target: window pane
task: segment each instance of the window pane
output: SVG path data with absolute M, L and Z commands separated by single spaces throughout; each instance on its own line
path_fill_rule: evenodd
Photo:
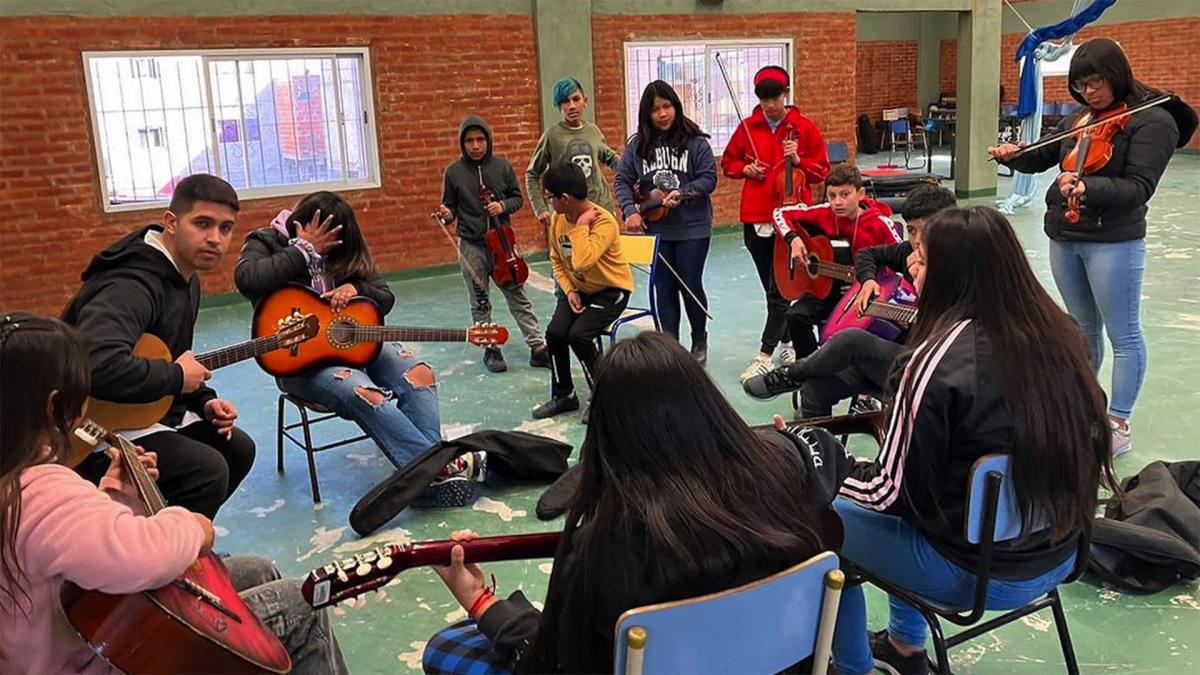
M 711 84 L 713 92 L 708 132 L 712 135 L 711 142 L 715 149 L 723 149 L 740 123 L 737 112 L 716 62 L 716 57 L 718 53 L 728 75 L 731 86 L 738 96 L 737 101 L 743 115 L 749 116 L 758 102 L 754 93 L 753 76 L 761 68 L 768 65 L 779 65 L 787 67 L 786 45 L 781 44 L 760 46 L 720 48 L 712 51 Z
M 637 131 L 638 125 L 637 115 L 642 92 L 650 82 L 660 79 L 671 85 L 679 96 L 686 115 L 704 127 L 706 95 L 705 80 L 704 45 L 690 44 L 630 46 L 626 50 L 627 116 L 627 131 L 630 136 Z

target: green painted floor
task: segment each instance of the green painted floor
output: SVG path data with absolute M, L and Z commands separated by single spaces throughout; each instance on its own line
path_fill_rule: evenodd
M 405 512 L 372 537 L 360 540 L 347 525 L 347 515 L 360 495 L 390 474 L 390 465 L 370 442 L 361 442 L 321 454 L 317 461 L 325 503 L 313 507 L 302 451 L 286 449 L 286 474 L 275 470 L 275 383 L 250 362 L 219 371 L 211 384 L 241 407 L 240 424 L 256 439 L 260 450 L 254 470 L 217 518 L 219 551 L 258 553 L 272 558 L 286 575 L 302 575 L 316 565 L 390 541 L 443 539 L 453 530 L 467 527 L 485 535 L 536 531 L 562 526 L 537 522 L 533 512 L 539 488 L 490 488 L 473 509 Z M 1200 438 L 1200 293 L 1195 289 L 1200 269 L 1200 156 L 1177 156 L 1164 176 L 1150 210 L 1144 318 L 1152 361 L 1133 423 L 1136 450 L 1117 462 L 1120 474 L 1130 475 L 1154 459 L 1176 460 L 1200 457 L 1195 439 Z M 1200 663 L 1200 593 L 1195 583 L 1152 596 L 1135 596 L 1079 582 L 1062 592 L 1079 659 L 1084 672 L 1197 673 Z M 563 439 L 578 447 L 585 430 L 572 415 L 535 423 L 528 411 L 548 396 L 548 371 L 528 368 L 524 346 L 507 348 L 511 370 L 501 375 L 484 374 L 478 349 L 457 345 L 409 345 L 432 364 L 440 377 L 442 422 L 450 436 L 479 428 L 518 429 Z M 337 634 L 352 670 L 363 674 L 419 670 L 421 649 L 432 632 L 464 615 L 431 570 L 408 570 L 383 591 L 334 610 Z M 737 231 L 715 237 L 705 279 L 715 322 L 711 325 L 709 373 L 750 423 L 764 423 L 787 406 L 783 399 L 768 403 L 753 402 L 741 392 L 736 376 L 756 350 L 764 310 L 761 290 Z M 951 653 L 954 669 L 963 673 L 1062 672 L 1058 645 L 1048 614 L 1032 616 Z M 388 320 L 393 324 L 463 326 L 470 320 L 460 277 L 446 274 L 393 283 L 398 301 Z M 251 308 L 241 303 L 202 310 L 197 339 L 197 351 L 246 338 Z M 489 565 L 504 593 L 521 587 L 533 599 L 543 598 L 551 565 L 546 560 Z M 1013 218 L 1037 272 L 1054 294 L 1042 232 L 1041 187 L 1034 205 Z M 539 317 L 549 317 L 553 304 L 547 263 L 537 263 L 530 294 Z M 873 591 L 869 598 L 873 626 L 885 623 L 886 603 Z M 347 434 L 354 429 L 343 421 L 324 424 L 326 433 Z M 515 331 L 515 322 L 501 309 L 495 317 Z M 884 159 L 860 158 L 860 165 L 870 166 Z M 1008 194 L 1008 179 L 1001 178 L 1000 194 Z

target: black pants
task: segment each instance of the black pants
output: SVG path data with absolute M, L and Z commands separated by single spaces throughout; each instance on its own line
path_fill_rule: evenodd
M 706 327 L 707 317 L 697 299 L 707 309 L 708 301 L 703 286 L 703 274 L 711 240 L 706 238 L 682 241 L 659 241 L 659 252 L 680 277 L 696 298 L 683 289 L 678 279 L 663 264 L 657 268 L 654 289 L 661 330 L 679 339 L 681 319 L 681 302 L 691 328 L 692 343 L 705 341 L 707 336 Z
M 825 299 L 819 299 L 810 295 L 803 296 L 786 308 L 784 316 L 786 323 L 788 336 L 791 340 L 797 358 L 802 358 L 815 352 L 819 344 L 816 332 L 819 326 L 827 320 L 835 308 L 845 289 L 844 285 L 836 285 Z
M 806 358 L 799 359 L 788 368 L 789 376 L 804 382 L 800 389 L 800 417 L 819 417 L 831 415 L 833 407 L 842 400 L 861 394 L 881 396 L 885 390 L 890 369 L 903 348 L 901 344 L 885 340 L 861 329 L 847 329 L 836 334 L 826 343 Z
M 594 340 L 607 326 L 620 317 L 629 300 L 629 292 L 619 288 L 609 288 L 591 295 L 579 294 L 585 311 L 576 315 L 565 297 L 559 298 L 553 317 L 546 329 L 546 341 L 553 365 L 551 393 L 556 398 L 570 394 L 574 391 L 570 363 L 570 352 L 575 352 L 588 378 L 598 355 Z
M 785 327 L 785 313 L 788 308 L 788 301 L 783 298 L 775 284 L 773 269 L 773 257 L 775 236 L 769 237 L 761 237 L 756 234 L 755 224 L 743 223 L 743 235 L 744 245 L 751 255 L 765 295 L 767 310 L 767 315 L 762 334 L 760 351 L 765 354 L 772 354 L 784 335 Z
M 175 431 L 163 431 L 138 438 L 133 442 L 149 452 L 156 452 L 158 456 L 157 466 L 160 474 L 157 483 L 168 505 L 177 506 L 214 518 L 222 505 L 235 491 L 252 467 L 255 455 L 255 442 L 240 428 L 234 428 L 230 441 L 218 434 L 211 423 L 204 421 L 194 423 Z M 79 468 L 79 473 L 96 484 L 108 469 L 108 457 L 100 452 L 90 456 Z

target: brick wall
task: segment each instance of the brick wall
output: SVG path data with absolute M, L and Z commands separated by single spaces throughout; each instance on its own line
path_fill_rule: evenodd
M 73 18 L 69 17 L 6 18 L 0 25 L 0 145 L 0 181 L 3 259 L 0 263 L 0 308 L 22 308 L 57 314 L 78 285 L 78 275 L 93 252 L 133 228 L 157 220 L 158 211 L 105 214 L 101 204 L 81 52 L 87 50 L 313 46 L 370 46 L 383 187 L 347 193 L 381 268 L 388 271 L 452 261 L 454 253 L 428 217 L 440 198 L 442 168 L 458 156 L 456 131 L 463 114 L 477 111 L 495 127 L 498 153 L 508 156 L 520 177 L 540 133 L 538 78 L 531 16 L 481 16 L 424 16 L 244 17 L 196 20 L 188 17 Z M 233 247 L 219 271 L 204 277 L 206 293 L 232 291 L 232 271 L 244 233 L 268 223 L 278 209 L 292 205 L 297 197 L 245 201 Z M 526 207 L 515 219 L 518 238 L 525 249 L 544 249 L 544 237 Z M 447 35 L 453 35 L 453 59 L 447 58 Z M 497 39 L 496 25 L 504 26 L 502 39 Z
M 917 41 L 902 41 L 858 42 L 856 52 L 856 115 L 868 114 L 873 123 L 881 119 L 882 109 L 905 107 L 917 112 Z
M 727 39 L 744 38 L 793 38 L 794 49 L 793 99 L 802 112 L 814 120 L 827 141 L 846 141 L 853 150 L 854 108 L 846 104 L 855 94 L 855 59 L 831 57 L 831 45 L 843 51 L 856 40 L 855 13 L 779 13 L 773 14 L 710 16 L 686 15 L 638 15 L 636 21 L 624 16 L 593 15 L 592 23 L 595 93 L 590 97 L 595 107 L 596 121 L 611 143 L 617 145 L 627 137 L 624 91 L 624 58 L 623 45 L 626 41 Z M 740 181 L 722 179 L 714 196 L 714 222 L 723 225 L 737 222 Z
M 1174 92 L 1195 108 L 1200 108 L 1200 18 L 1191 17 L 1104 25 L 1084 28 L 1076 37 L 1076 44 L 1100 36 L 1118 41 L 1129 58 L 1136 77 L 1149 85 Z M 1004 103 L 1017 103 L 1020 67 L 1013 57 L 1023 35 L 1007 34 L 1002 37 L 1001 56 L 1001 83 L 1004 88 Z M 956 90 L 956 40 L 942 40 L 939 80 L 944 91 Z M 1044 100 L 1049 101 L 1072 101 L 1065 77 L 1049 77 L 1044 80 Z M 1200 150 L 1200 134 L 1196 134 L 1187 147 Z

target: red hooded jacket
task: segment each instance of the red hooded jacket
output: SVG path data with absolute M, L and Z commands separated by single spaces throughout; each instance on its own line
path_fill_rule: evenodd
M 789 105 L 779 126 L 772 132 L 761 106 L 757 106 L 743 124 L 739 124 L 724 151 L 720 161 L 722 171 L 727 177 L 745 180 L 741 194 L 740 221 L 748 223 L 771 223 L 773 210 L 781 205 L 782 197 L 776 187 L 776 177 L 784 166 L 783 143 L 790 131 L 796 133 L 800 160 L 799 167 L 805 176 L 806 183 L 801 192 L 803 203 L 812 203 L 810 184 L 823 182 L 830 170 L 824 139 L 813 121 L 799 112 L 797 108 Z M 746 178 L 743 172 L 746 166 L 753 163 L 756 153 L 760 161 L 768 166 L 765 180 Z
M 775 229 L 790 243 L 792 233 L 807 225 L 806 232 L 821 231 L 831 238 L 842 239 L 850 243 L 852 256 L 865 247 L 897 243 L 901 241 L 896 225 L 890 218 L 892 211 L 886 204 L 865 198 L 860 204 L 860 213 L 856 219 L 839 218 L 828 203 L 810 207 L 792 206 L 777 209 L 774 214 Z

